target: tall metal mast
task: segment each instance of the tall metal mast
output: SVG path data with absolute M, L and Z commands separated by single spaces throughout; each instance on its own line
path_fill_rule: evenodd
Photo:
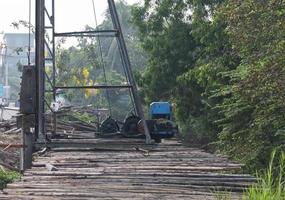
M 146 136 L 146 139 L 147 143 L 150 143 L 151 139 L 149 131 L 145 120 L 141 102 L 140 98 L 138 94 L 137 86 L 132 72 L 131 65 L 125 41 L 123 35 L 121 27 L 119 20 L 119 18 L 115 5 L 114 0 L 108 0 L 109 8 L 114 28 L 119 31 L 118 34 L 117 39 L 120 53 L 126 73 L 126 75 L 132 87 L 131 88 L 131 94 L 133 95 L 133 99 L 135 104 L 135 108 L 140 118 L 142 119 L 145 132 Z
M 55 0 L 40 0 L 36 0 L 36 61 L 37 77 L 36 82 L 37 86 L 36 121 L 35 125 L 36 137 L 38 142 L 45 142 L 46 135 L 45 124 L 45 104 L 46 80 L 51 86 L 54 99 L 55 99 L 55 93 L 57 89 L 113 89 L 124 88 L 129 89 L 135 104 L 135 110 L 143 122 L 146 138 L 146 142 L 150 143 L 151 139 L 144 116 L 142 107 L 137 88 L 132 71 L 129 57 L 123 35 L 119 19 L 114 0 L 107 0 L 113 24 L 113 30 L 76 31 L 72 32 L 56 33 L 55 30 L 55 18 L 54 14 L 55 4 Z M 103 37 L 105 36 L 111 37 L 116 37 L 117 39 L 119 50 L 128 83 L 127 85 L 107 86 L 109 85 L 79 86 L 57 86 L 56 83 L 55 50 L 55 37 Z M 52 61 L 52 69 L 53 71 L 50 78 L 45 72 L 45 61 Z M 48 41 L 44 38 L 48 30 L 52 30 L 52 40 Z M 49 20 L 51 26 L 45 26 L 45 15 Z M 46 1 L 51 2 L 51 9 L 46 9 Z M 50 56 L 48 58 L 44 53 L 46 48 Z

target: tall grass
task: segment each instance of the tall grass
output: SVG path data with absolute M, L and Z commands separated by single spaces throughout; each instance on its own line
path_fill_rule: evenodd
M 257 177 L 258 180 L 257 183 L 248 189 L 243 196 L 242 200 L 285 200 L 285 179 L 284 181 L 285 174 L 284 170 L 285 164 L 285 154 L 282 152 L 280 156 L 278 164 L 276 168 L 274 168 L 275 164 L 276 155 L 276 151 L 273 151 L 270 162 L 268 168 L 265 173 L 261 174 L 263 175 L 258 174 Z
M 229 192 L 215 192 L 214 195 L 215 199 L 218 200 L 231 200 L 232 198 L 232 194 Z

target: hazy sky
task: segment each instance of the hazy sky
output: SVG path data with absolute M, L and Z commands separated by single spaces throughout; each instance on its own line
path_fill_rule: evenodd
M 94 14 L 93 16 L 92 0 L 55 0 L 56 9 L 55 13 L 56 21 L 56 32 L 69 31 L 78 31 L 83 29 L 86 24 L 93 26 L 95 25 Z M 26 28 L 20 29 L 22 30 L 17 30 L 10 25 L 14 21 L 24 20 L 28 21 L 29 11 L 29 0 L 0 0 L 0 33 L 4 31 L 4 32 L 8 33 L 13 32 L 27 32 Z M 102 21 L 103 12 L 107 7 L 107 0 L 94 0 L 95 4 L 98 21 Z M 31 0 L 32 4 L 32 22 L 34 25 L 34 15 L 35 17 L 34 4 L 35 0 Z M 131 4 L 140 2 L 140 0 L 124 0 Z M 52 0 L 46 0 L 46 2 L 50 2 Z

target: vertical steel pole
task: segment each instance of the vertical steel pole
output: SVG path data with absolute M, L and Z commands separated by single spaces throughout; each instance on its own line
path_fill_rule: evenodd
M 52 87 L 53 93 L 53 101 L 56 102 L 56 70 L 55 53 L 56 55 L 55 48 L 55 0 L 52 0 L 52 22 L 51 24 L 53 28 L 52 29 L 52 51 L 53 53 L 52 57 L 53 61 L 52 65 L 53 65 L 52 73 L 52 77 L 53 89 Z M 53 116 L 53 125 L 54 127 L 53 131 L 54 133 L 52 134 L 56 134 L 57 126 L 57 121 L 56 114 L 54 111 Z
M 36 104 L 36 119 L 35 128 L 36 138 L 38 142 L 44 142 L 46 138 L 45 135 L 45 107 L 44 103 L 45 87 L 45 76 L 44 72 L 45 62 L 44 54 L 45 48 L 45 44 L 44 40 L 45 34 L 45 19 L 44 21 L 45 13 L 45 0 L 35 0 L 36 2 L 36 57 L 36 90 L 36 97 L 37 95 Z
M 117 37 L 118 45 L 121 56 L 123 61 L 124 67 L 126 71 L 127 77 L 132 87 L 131 88 L 136 110 L 140 118 L 142 119 L 145 132 L 146 139 L 146 143 L 151 143 L 151 139 L 148 127 L 144 117 L 144 115 L 140 98 L 138 94 L 138 91 L 131 68 L 130 60 L 129 57 L 126 46 L 121 27 L 119 20 L 119 17 L 116 8 L 114 0 L 108 0 L 108 2 L 110 13 L 114 27 L 119 33 Z

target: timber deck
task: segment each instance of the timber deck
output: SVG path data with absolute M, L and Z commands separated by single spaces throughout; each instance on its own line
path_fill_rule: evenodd
M 224 156 L 211 154 L 197 148 L 186 147 L 175 140 L 167 140 L 157 145 L 146 145 L 143 140 L 133 139 L 116 139 L 66 139 L 53 141 L 54 147 L 49 151 L 43 155 L 34 157 L 32 169 L 26 171 L 20 180 L 10 184 L 4 189 L 0 195 L 0 199 L 85 199 L 130 199 L 135 200 L 144 199 L 179 200 L 177 199 L 209 200 L 216 199 L 216 193 L 227 192 L 232 191 L 232 199 L 239 199 L 242 191 L 254 182 L 254 178 L 250 175 L 240 174 L 237 173 L 241 166 L 230 161 Z

